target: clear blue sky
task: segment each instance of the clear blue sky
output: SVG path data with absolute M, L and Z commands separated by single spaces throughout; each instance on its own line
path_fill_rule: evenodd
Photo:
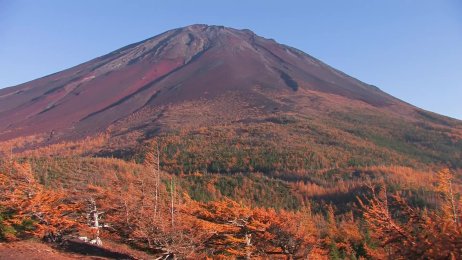
M 0 88 L 18 84 L 76 65 L 124 46 L 158 34 L 166 30 L 196 23 L 222 25 L 238 28 L 248 28 L 260 35 L 300 49 L 361 80 L 377 86 L 396 97 L 425 109 L 462 119 L 462 0 L 373 0 L 263 1 L 223 1 L 215 0 L 153 1 L 82 0 L 76 1 L 52 0 L 0 0 Z

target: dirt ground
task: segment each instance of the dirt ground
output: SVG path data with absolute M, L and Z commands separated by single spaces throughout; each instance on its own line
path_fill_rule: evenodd
M 45 244 L 39 242 L 31 241 L 21 241 L 17 242 L 5 243 L 0 243 L 0 260 L 40 260 L 44 259 L 49 260 L 73 260 L 77 259 L 88 260 L 92 259 L 95 260 L 106 259 L 106 258 L 87 256 L 63 252 L 55 249 Z

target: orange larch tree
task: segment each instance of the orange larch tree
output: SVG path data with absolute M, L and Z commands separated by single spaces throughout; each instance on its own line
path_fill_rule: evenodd
M 10 228 L 10 230 L 16 230 L 16 235 L 11 234 L 7 239 L 13 239 L 19 236 L 34 236 L 54 240 L 65 234 L 76 230 L 80 225 L 78 220 L 79 216 L 78 212 L 81 210 L 81 204 L 66 198 L 70 195 L 60 191 L 54 191 L 45 189 L 42 185 L 37 182 L 32 172 L 30 164 L 26 162 L 22 163 L 12 162 L 10 173 L 4 174 L 0 174 L 0 190 L 2 194 L 0 201 L 0 207 L 3 211 L 8 212 L 8 218 L 3 220 L 2 224 Z

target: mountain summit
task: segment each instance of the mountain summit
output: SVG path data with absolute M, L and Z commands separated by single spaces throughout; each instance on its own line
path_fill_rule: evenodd
M 362 101 L 375 106 L 385 107 L 400 103 L 394 99 L 377 89 L 352 78 L 295 49 L 258 36 L 248 30 L 239 30 L 218 26 L 194 25 L 169 31 L 149 39 L 123 48 L 106 55 L 65 71 L 12 88 L 1 90 L 0 117 L 3 121 L 2 130 L 14 129 L 30 133 L 38 131 L 64 130 L 71 127 L 78 127 L 92 121 L 92 127 L 103 128 L 147 106 L 157 106 L 172 103 L 179 103 L 189 100 L 212 99 L 233 92 L 249 100 L 251 105 L 258 107 L 273 103 L 265 94 L 276 94 L 280 93 L 298 95 L 296 92 L 317 91 Z
M 181 134 L 181 141 L 196 142 L 204 137 L 216 145 L 206 153 L 226 153 L 216 144 L 239 145 L 251 157 L 252 146 L 258 146 L 260 150 L 276 154 L 285 160 L 295 158 L 297 166 L 288 168 L 295 171 L 299 168 L 329 166 L 337 160 L 346 163 L 373 163 L 385 161 L 437 161 L 461 144 L 461 123 L 414 107 L 395 98 L 374 87 L 349 76 L 296 49 L 259 36 L 248 30 L 239 30 L 221 26 L 193 25 L 171 30 L 149 39 L 125 47 L 72 68 L 20 85 L 0 90 L 0 141 L 30 135 L 45 136 L 42 145 L 93 135 L 103 131 L 120 141 L 110 147 L 117 149 L 150 139 Z M 426 146 L 426 136 L 432 136 L 432 130 L 445 143 L 445 149 Z M 211 162 L 200 157 L 191 169 L 210 166 Z M 358 159 L 361 154 L 376 155 L 381 158 L 364 160 Z M 306 163 L 297 161 L 307 157 L 314 158 L 315 164 L 310 159 Z M 188 152 L 188 145 L 180 145 L 182 152 Z M 388 139 L 400 140 L 389 144 Z

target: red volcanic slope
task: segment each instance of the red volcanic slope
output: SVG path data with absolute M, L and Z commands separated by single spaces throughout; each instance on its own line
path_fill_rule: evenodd
M 309 90 L 342 96 L 352 100 L 361 101 L 377 107 L 409 106 L 374 87 L 348 76 L 341 72 L 298 50 L 258 36 L 248 30 L 239 30 L 218 26 L 194 25 L 172 30 L 149 39 L 125 47 L 103 56 L 64 71 L 13 87 L 0 90 L 0 139 L 7 139 L 19 136 L 50 132 L 75 133 L 82 135 L 102 131 L 114 122 L 123 119 L 147 106 L 157 106 L 175 104 L 190 100 L 211 99 L 228 91 L 240 92 L 246 97 L 258 96 L 254 86 L 266 92 L 288 94 L 303 90 Z M 258 106 L 258 99 L 252 99 L 253 105 Z

